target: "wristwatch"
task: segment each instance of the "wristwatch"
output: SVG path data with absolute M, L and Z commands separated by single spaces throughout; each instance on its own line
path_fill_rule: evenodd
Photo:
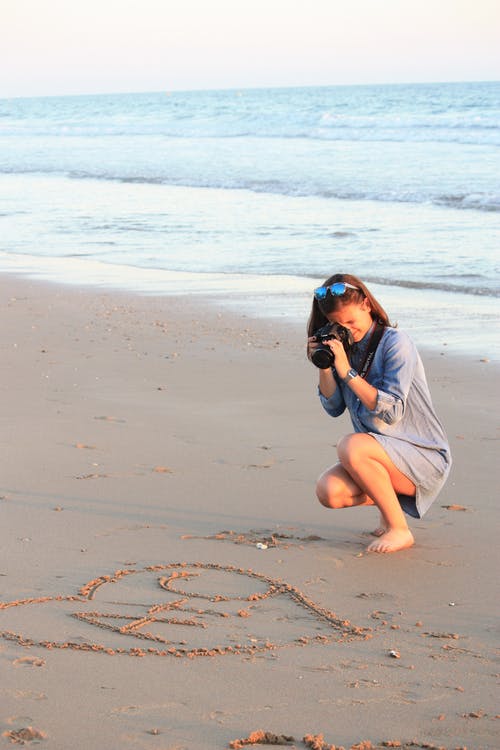
M 350 381 L 358 376 L 358 372 L 355 369 L 351 368 L 347 373 L 344 379 L 344 383 L 348 384 Z

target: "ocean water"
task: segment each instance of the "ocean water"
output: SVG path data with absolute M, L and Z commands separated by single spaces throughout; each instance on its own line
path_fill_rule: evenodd
M 496 359 L 500 354 L 497 331 L 500 300 L 500 83 L 483 83 L 367 86 L 156 93 L 0 100 L 0 270 L 71 283 L 130 289 L 140 293 L 205 295 L 252 315 L 306 318 L 314 286 L 333 272 L 351 272 L 364 278 L 394 318 L 422 343 Z

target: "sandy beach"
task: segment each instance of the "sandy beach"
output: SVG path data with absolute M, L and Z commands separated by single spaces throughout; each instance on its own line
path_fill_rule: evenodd
M 195 294 L 189 298 L 141 296 L 60 286 L 3 275 L 0 280 L 3 325 L 1 397 L 2 431 L 0 602 L 0 746 L 25 743 L 55 750 L 122 750 L 129 747 L 162 750 L 217 750 L 258 730 L 291 737 L 288 747 L 305 748 L 304 736 L 324 735 L 324 747 L 378 747 L 390 741 L 413 746 L 492 750 L 498 747 L 496 632 L 498 617 L 498 514 L 496 473 L 498 424 L 493 403 L 499 366 L 474 356 L 460 357 L 439 350 L 422 352 L 436 408 L 450 439 L 455 463 L 448 484 L 424 520 L 410 523 L 417 545 L 396 555 L 365 554 L 369 530 L 377 524 L 374 509 L 328 512 L 314 499 L 314 479 L 335 457 L 335 443 L 351 427 L 347 417 L 334 421 L 323 412 L 316 396 L 316 373 L 304 355 L 305 326 L 229 314 Z

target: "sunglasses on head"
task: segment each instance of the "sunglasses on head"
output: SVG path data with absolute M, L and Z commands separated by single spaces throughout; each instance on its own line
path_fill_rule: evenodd
M 360 291 L 358 287 L 352 285 L 346 282 L 337 282 L 329 286 L 323 286 L 319 287 L 314 290 L 314 295 L 317 300 L 324 300 L 327 296 L 328 292 L 333 296 L 340 296 L 344 295 L 347 289 L 352 289 Z

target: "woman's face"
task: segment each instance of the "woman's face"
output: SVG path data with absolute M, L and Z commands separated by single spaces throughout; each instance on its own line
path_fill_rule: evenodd
M 371 310 L 368 300 L 366 298 L 360 303 L 351 303 L 343 305 L 337 310 L 326 315 L 329 322 L 334 322 L 343 326 L 349 330 L 355 343 L 359 342 L 369 330 L 373 322 L 370 312 Z

